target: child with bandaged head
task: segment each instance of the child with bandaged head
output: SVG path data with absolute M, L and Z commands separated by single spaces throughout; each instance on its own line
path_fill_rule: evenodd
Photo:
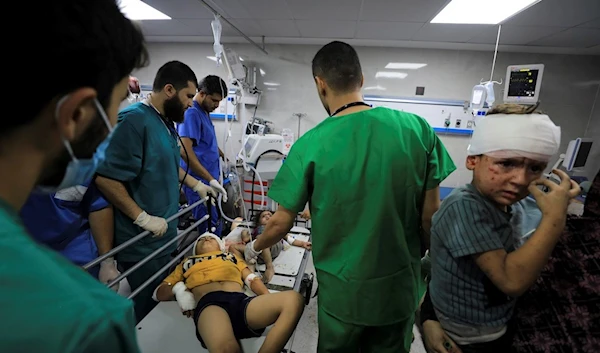
M 473 172 L 472 182 L 453 191 L 443 202 L 433 218 L 430 251 L 432 265 L 429 289 L 421 309 L 421 315 L 426 345 L 431 352 L 512 352 L 512 339 L 511 320 L 517 297 L 525 292 L 536 280 L 558 240 L 565 225 L 567 208 L 570 200 L 579 194 L 581 188 L 559 169 L 552 172 L 560 178 L 560 183 L 552 182 L 543 175 L 551 158 L 559 151 L 561 130 L 545 115 L 535 111 L 536 106 L 507 105 L 492 108 L 482 120 L 478 121 L 469 146 L 466 167 Z M 548 188 L 547 192 L 541 191 L 540 186 Z
M 205 232 L 194 244 L 192 256 L 183 260 L 154 292 L 154 299 L 158 301 L 176 300 L 185 316 L 192 317 L 197 328 L 196 335 L 202 346 L 210 352 L 216 352 L 226 347 L 234 351 L 240 351 L 238 340 L 260 336 L 268 325 L 275 324 L 267 335 L 260 352 L 280 353 L 294 330 L 303 311 L 304 300 L 298 292 L 288 291 L 271 294 L 260 279 L 250 271 L 244 261 L 241 253 L 225 251 L 225 244 L 218 236 Z M 244 282 L 258 297 L 250 297 L 244 294 Z

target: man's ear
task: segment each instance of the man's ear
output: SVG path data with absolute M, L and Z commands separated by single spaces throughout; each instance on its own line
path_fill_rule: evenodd
M 321 77 L 316 76 L 315 79 L 315 80 L 317 87 L 318 92 L 325 96 L 325 94 L 327 90 L 327 85 L 325 81 L 320 78 Z
M 163 91 L 167 97 L 169 99 L 173 97 L 177 94 L 177 90 L 175 88 L 172 84 L 166 84 L 163 89 Z
M 466 163 L 466 168 L 469 170 L 474 170 L 477 165 L 481 160 L 481 156 L 477 156 L 467 156 Z
M 61 136 L 68 141 L 73 141 L 87 129 L 90 123 L 97 116 L 97 110 L 93 100 L 97 98 L 97 91 L 89 87 L 82 87 L 71 92 L 66 96 L 57 102 L 56 111 L 57 127 Z

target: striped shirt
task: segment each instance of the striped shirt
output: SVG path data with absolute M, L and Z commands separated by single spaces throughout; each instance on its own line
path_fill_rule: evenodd
M 501 210 L 478 192 L 474 186 L 469 184 L 464 187 L 455 189 L 443 202 L 438 212 L 434 215 L 431 233 L 431 248 L 432 270 L 430 288 L 432 301 L 436 310 L 456 323 L 475 326 L 501 327 L 506 324 L 512 315 L 516 300 L 506 295 L 493 284 L 475 262 L 471 255 L 501 249 L 511 252 L 522 243 L 523 236 L 531 234 L 541 219 L 541 213 L 533 199 L 527 198 L 510 206 L 507 213 Z

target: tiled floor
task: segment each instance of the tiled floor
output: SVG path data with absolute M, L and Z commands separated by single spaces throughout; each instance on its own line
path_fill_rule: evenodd
M 318 329 L 317 322 L 317 298 L 311 299 L 311 300 L 308 306 L 306 307 L 295 333 L 293 340 L 292 351 L 296 353 L 315 353 L 317 348 Z M 415 338 L 411 348 L 411 353 L 426 353 L 419 333 L 416 327 L 413 330 Z M 314 265 L 313 265 L 311 256 L 306 269 L 306 273 L 315 273 Z M 317 286 L 315 278 L 315 284 L 313 288 L 313 295 Z

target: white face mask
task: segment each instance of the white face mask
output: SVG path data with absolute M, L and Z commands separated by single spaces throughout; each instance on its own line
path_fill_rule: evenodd
M 71 145 L 66 139 L 62 138 L 63 143 L 68 152 L 71 157 L 71 160 L 68 165 L 61 183 L 55 187 L 39 186 L 36 189 L 37 192 L 46 193 L 53 193 L 60 190 L 87 183 L 94 175 L 98 167 L 105 159 L 105 152 L 114 131 L 106 114 L 104 109 L 97 99 L 93 99 L 99 114 L 105 123 L 109 131 L 106 137 L 98 146 L 92 158 L 88 159 L 80 159 L 76 158 L 72 149 Z M 64 102 L 68 96 L 64 96 L 57 104 L 54 116 L 58 119 L 59 108 Z

